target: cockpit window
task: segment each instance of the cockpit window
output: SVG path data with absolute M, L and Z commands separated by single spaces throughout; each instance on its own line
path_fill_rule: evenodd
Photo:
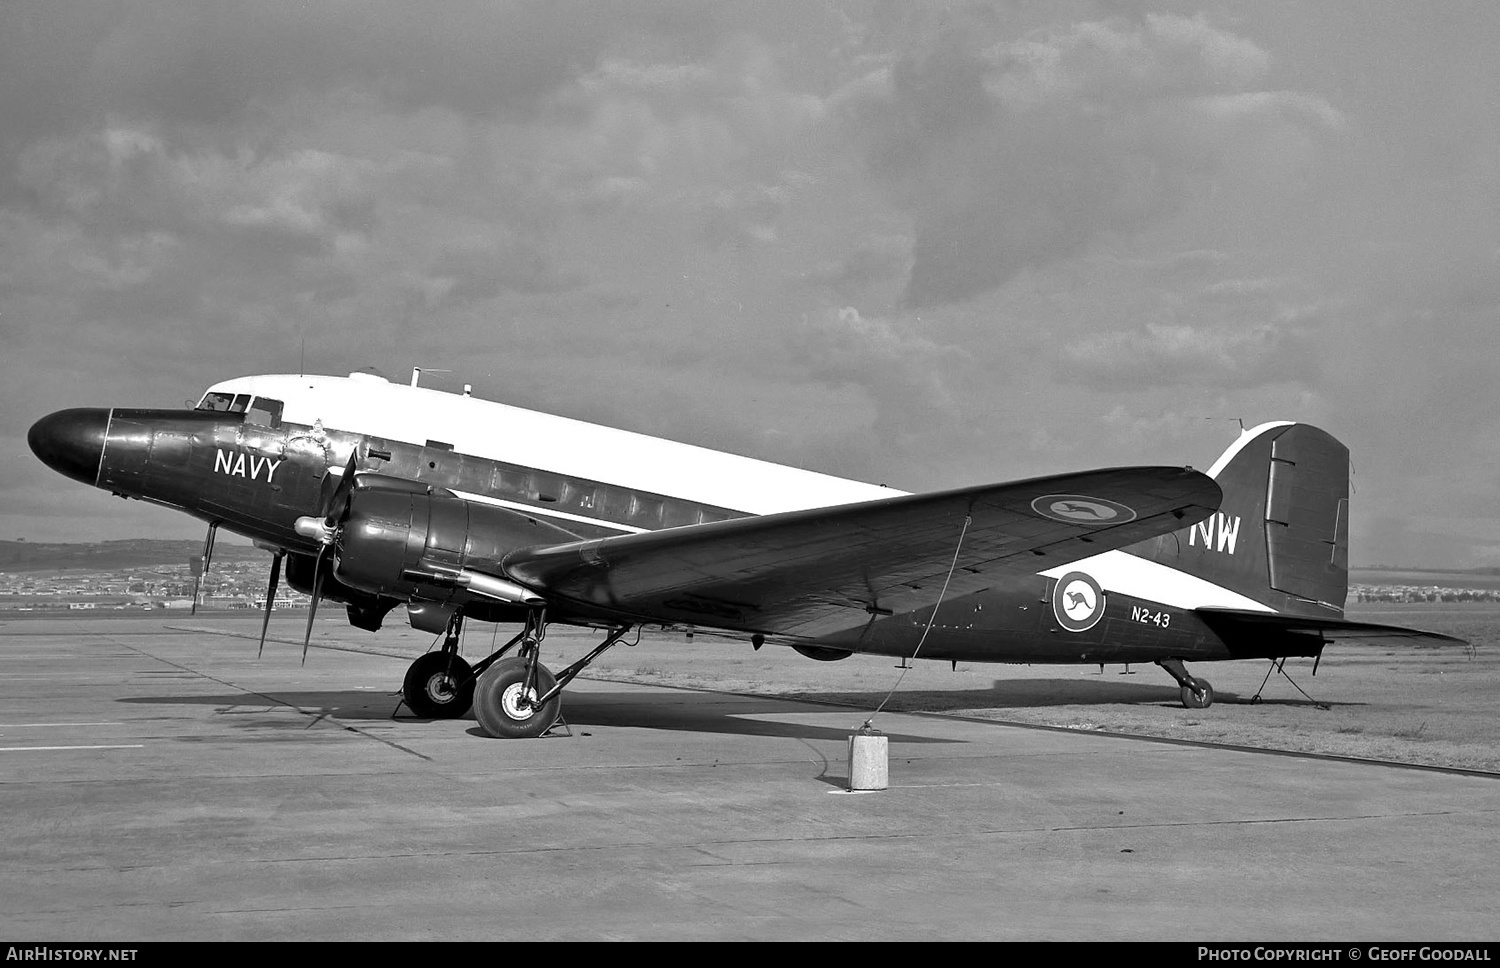
M 275 399 L 260 397 L 256 397 L 248 408 L 246 420 L 250 423 L 276 428 L 280 425 L 283 402 Z
M 229 411 L 234 401 L 234 394 L 219 392 L 208 392 L 195 409 L 207 411 Z
M 239 413 L 243 413 L 247 408 L 251 398 L 251 394 L 237 394 L 229 408 L 230 412 Z

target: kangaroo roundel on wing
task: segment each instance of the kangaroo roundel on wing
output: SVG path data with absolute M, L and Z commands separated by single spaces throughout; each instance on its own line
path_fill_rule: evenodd
M 1081 572 L 1069 572 L 1059 579 L 1053 588 L 1052 603 L 1055 617 L 1060 625 L 1068 631 L 1081 632 L 1093 627 L 1102 617 L 1105 606 L 1105 595 L 1101 586 L 1088 574 Z
M 1136 511 L 1125 505 L 1103 498 L 1086 495 L 1066 494 L 1049 494 L 1034 499 L 1031 503 L 1033 510 L 1043 516 L 1056 521 L 1097 525 L 1112 525 L 1130 522 L 1137 517 Z

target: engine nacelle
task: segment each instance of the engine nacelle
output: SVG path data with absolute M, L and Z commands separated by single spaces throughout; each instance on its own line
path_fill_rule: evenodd
M 331 575 L 323 575 L 322 580 L 322 598 L 347 605 L 350 623 L 356 627 L 372 631 L 378 631 L 386 614 L 400 602 L 394 599 L 386 599 L 351 587 Z M 303 594 L 313 595 L 316 572 L 316 556 L 291 553 L 285 559 L 285 573 L 288 585 Z
M 577 541 L 578 536 L 523 512 L 467 501 L 440 490 L 388 487 L 378 482 L 356 482 L 334 541 L 336 577 L 345 584 L 377 596 L 445 602 L 496 601 L 530 604 L 540 601 L 532 592 L 501 578 L 500 562 L 507 553 L 519 547 Z

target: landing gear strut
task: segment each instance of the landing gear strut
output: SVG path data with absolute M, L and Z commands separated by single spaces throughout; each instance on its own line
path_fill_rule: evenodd
M 495 738 L 535 738 L 543 735 L 560 720 L 562 689 L 601 654 L 619 642 L 629 630 L 629 625 L 612 629 L 604 641 L 583 657 L 555 676 L 539 660 L 540 645 L 545 635 L 546 624 L 543 611 L 537 608 L 528 617 L 526 627 L 521 634 L 521 647 L 517 656 L 501 658 L 499 653 L 487 660 L 474 688 L 473 705 L 476 719 L 485 732 Z
M 417 718 L 448 719 L 461 717 L 468 712 L 473 702 L 475 679 L 470 665 L 457 653 L 462 627 L 462 613 L 455 613 L 447 628 L 443 645 L 439 651 L 426 653 L 413 662 L 406 674 L 402 688 L 403 700 Z
M 1180 698 L 1184 708 L 1193 709 L 1209 708 L 1213 701 L 1213 688 L 1207 680 L 1190 676 L 1180 658 L 1157 660 L 1157 663 L 1177 681 L 1180 687 Z

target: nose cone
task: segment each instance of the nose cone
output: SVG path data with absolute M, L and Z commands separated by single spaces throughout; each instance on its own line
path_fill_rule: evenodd
M 31 427 L 27 437 L 29 446 L 39 459 L 56 471 L 72 479 L 94 486 L 98 480 L 111 411 L 107 409 L 88 408 L 62 410 L 42 418 Z

